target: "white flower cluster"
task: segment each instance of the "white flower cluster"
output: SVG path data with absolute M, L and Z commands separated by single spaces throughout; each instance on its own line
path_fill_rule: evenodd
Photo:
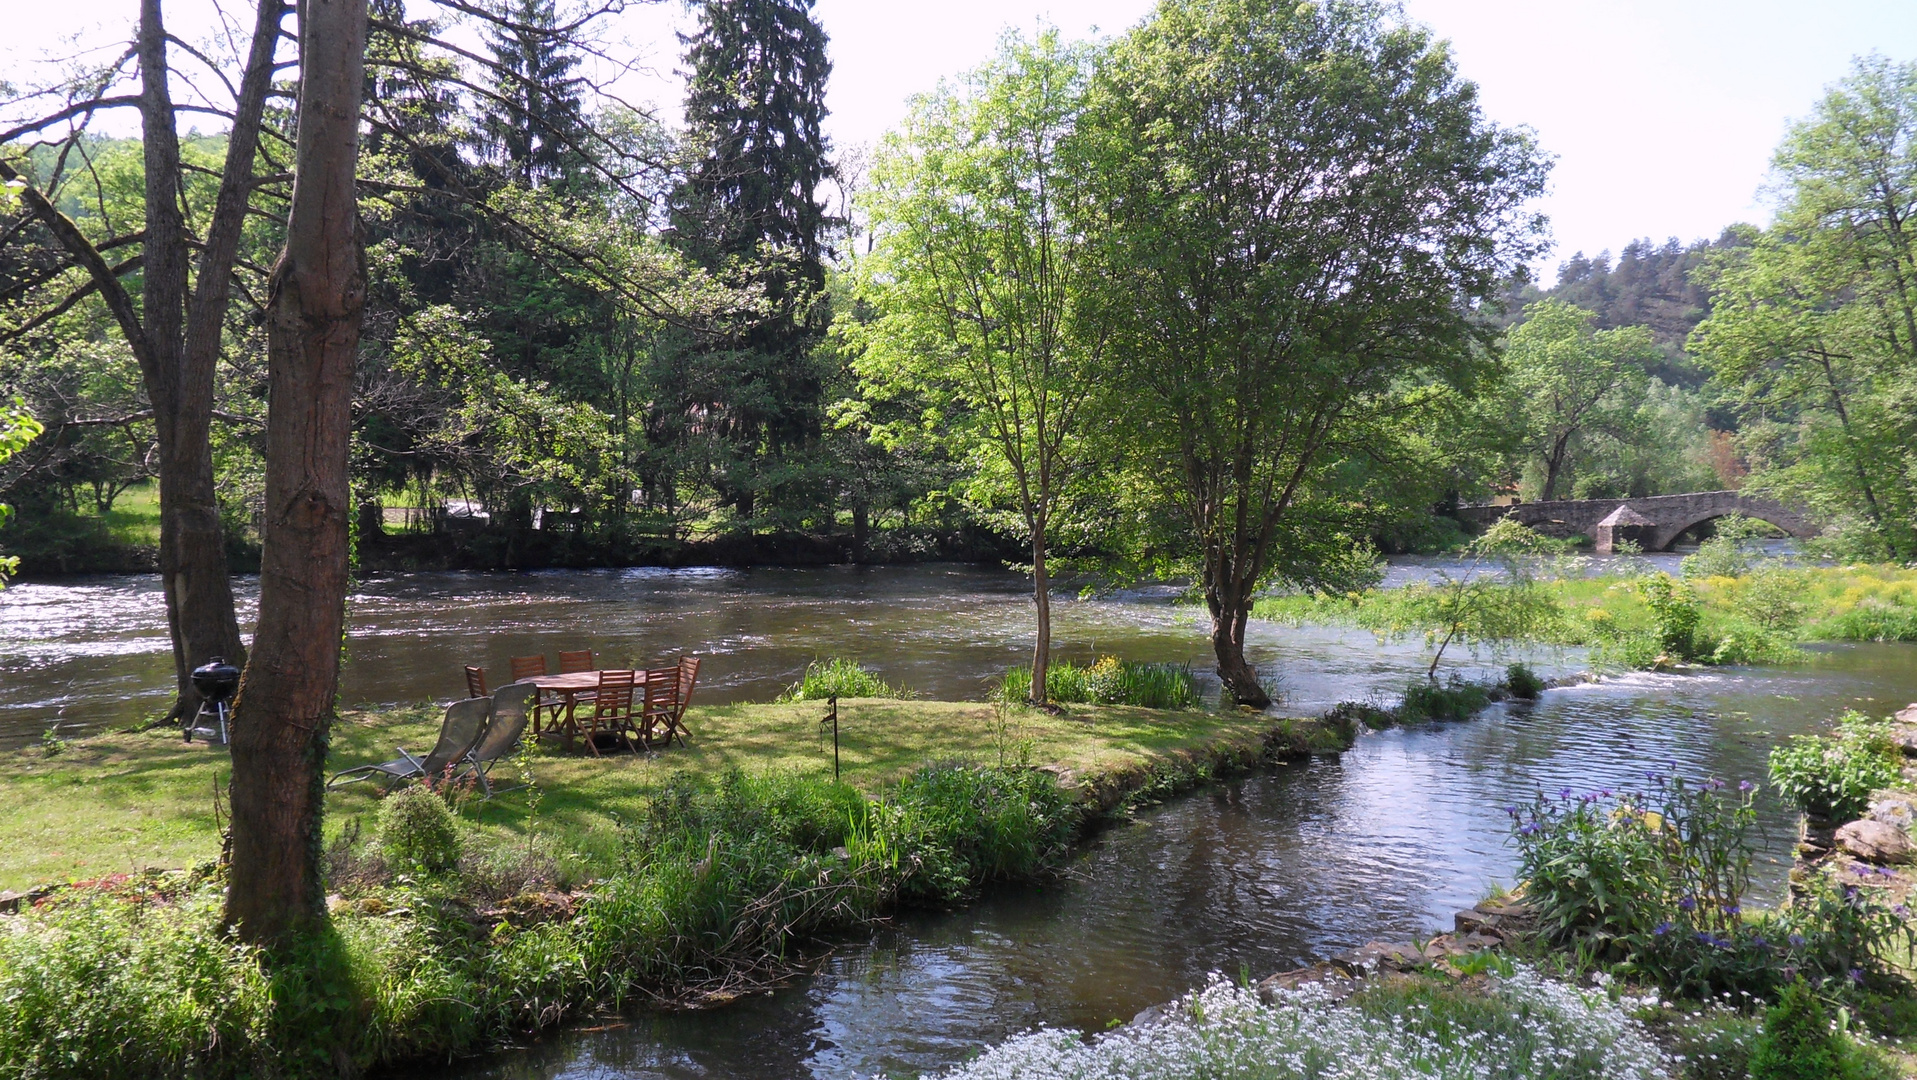
M 1274 1006 L 1263 1006 L 1253 993 L 1218 980 L 1180 1000 L 1168 1020 L 1149 1026 L 1122 1029 L 1089 1041 L 1074 1033 L 1045 1029 L 1009 1040 L 967 1065 L 942 1074 L 948 1080 L 1524 1080 L 1545 1075 L 1573 1080 L 1669 1080 L 1673 1067 L 1643 1028 L 1602 992 L 1587 992 L 1522 969 L 1492 986 L 1489 1001 L 1512 1022 L 1487 1031 L 1415 999 L 1408 1009 L 1388 1017 L 1329 1002 L 1315 987 L 1284 994 Z

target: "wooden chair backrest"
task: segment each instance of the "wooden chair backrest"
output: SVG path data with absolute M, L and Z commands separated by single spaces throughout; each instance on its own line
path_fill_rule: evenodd
M 594 700 L 594 718 L 620 718 L 630 715 L 637 673 L 630 670 L 601 670 Z
M 514 682 L 531 677 L 547 675 L 546 657 L 542 654 L 537 656 L 515 657 L 511 658 L 511 668 Z
M 667 668 L 647 671 L 644 689 L 644 715 L 648 720 L 669 718 L 674 715 L 678 699 L 678 678 L 679 672 L 677 668 Z
M 698 657 L 684 656 L 678 662 L 677 698 L 675 718 L 682 718 L 691 696 L 702 661 Z
M 561 674 L 589 672 L 595 669 L 594 652 L 589 650 L 569 651 L 559 651 L 559 670 Z
M 481 667 L 468 665 L 464 669 L 469 698 L 485 697 L 489 696 L 484 672 Z

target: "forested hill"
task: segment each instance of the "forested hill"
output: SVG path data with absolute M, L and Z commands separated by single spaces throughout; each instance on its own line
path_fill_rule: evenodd
M 1735 231 L 1727 229 L 1716 241 L 1697 240 L 1685 246 L 1673 237 L 1660 245 L 1647 238 L 1630 241 L 1614 261 L 1608 250 L 1589 258 L 1581 250 L 1560 266 L 1556 285 L 1545 291 L 1532 282 L 1513 289 L 1506 297 L 1506 318 L 1515 324 L 1526 306 L 1546 297 L 1559 299 L 1595 313 L 1595 324 L 1600 330 L 1642 325 L 1650 330 L 1664 359 L 1648 372 L 1669 384 L 1696 390 L 1708 375 L 1685 350 L 1686 338 L 1710 312 L 1708 291 L 1695 280 L 1695 273 L 1712 251 L 1744 243 Z

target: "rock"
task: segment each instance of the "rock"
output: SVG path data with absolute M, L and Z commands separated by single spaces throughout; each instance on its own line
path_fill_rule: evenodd
M 1845 824 L 1836 830 L 1835 839 L 1837 846 L 1851 856 L 1869 862 L 1883 864 L 1909 862 L 1912 854 L 1912 846 L 1909 838 L 1901 829 L 1881 821 L 1864 819 Z
M 1891 741 L 1907 756 L 1917 756 L 1917 721 L 1903 722 L 1893 726 L 1891 730 Z M 1906 714 L 1899 714 L 1900 718 Z
M 1895 720 L 1904 724 L 1917 725 L 1917 703 L 1913 703 L 1895 715 Z
M 1523 902 L 1508 900 L 1487 900 L 1466 911 L 1459 911 L 1454 917 L 1454 930 L 1461 935 L 1473 933 L 1494 934 L 1502 938 L 1516 932 L 1522 932 L 1535 927 L 1536 917 L 1534 910 Z
M 1141 1030 L 1158 1026 L 1172 1020 L 1172 1007 L 1167 1004 L 1156 1004 L 1139 1011 L 1124 1027 Z M 1263 996 L 1263 982 L 1260 986 L 1261 1000 Z
M 1890 825 L 1908 834 L 1914 821 L 1917 821 L 1917 798 L 1902 792 L 1880 792 L 1872 803 L 1866 816 L 1871 820 Z
M 1331 963 L 1356 975 L 1377 974 L 1412 971 L 1425 966 L 1427 962 L 1422 954 L 1410 944 L 1373 941 L 1357 949 L 1341 953 L 1331 958 Z
M 1362 987 L 1362 979 L 1354 977 L 1337 965 L 1330 963 L 1321 963 L 1270 976 L 1256 985 L 1256 992 L 1261 1002 L 1270 1005 L 1275 1003 L 1280 992 L 1302 990 L 1308 986 L 1318 986 L 1329 1001 L 1338 1002 L 1345 1000 Z

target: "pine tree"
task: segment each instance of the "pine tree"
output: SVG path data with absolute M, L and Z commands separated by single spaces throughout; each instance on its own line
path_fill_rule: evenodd
M 706 353 L 704 367 L 721 377 L 703 380 L 710 389 L 698 406 L 721 417 L 721 429 L 739 466 L 724 495 L 746 520 L 754 516 L 755 496 L 782 457 L 818 441 L 823 384 L 810 352 L 824 330 L 825 233 L 830 223 L 818 191 L 833 172 L 823 128 L 825 87 L 830 71 L 826 35 L 812 15 L 813 0 L 702 0 L 697 33 L 683 38 L 689 70 L 685 115 L 689 138 L 698 156 L 672 201 L 673 233 L 680 248 L 707 267 L 749 266 L 771 309 L 749 328 Z
M 584 78 L 576 73 L 580 60 L 555 31 L 558 21 L 555 0 L 508 0 L 499 20 L 488 25 L 487 44 L 497 66 L 493 90 L 496 98 L 485 100 L 477 128 L 481 149 L 510 172 L 522 184 L 533 187 L 565 179 L 576 156 L 574 136 L 583 128 L 581 94 Z

